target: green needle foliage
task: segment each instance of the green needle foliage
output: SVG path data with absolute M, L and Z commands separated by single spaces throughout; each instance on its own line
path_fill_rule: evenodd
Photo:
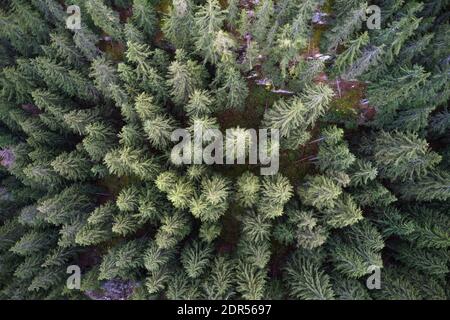
M 395 0 L 375 1 L 353 0 L 261 0 L 257 1 L 181 0 L 165 1 L 147 0 L 0 0 L 0 300 L 136 299 L 393 300 L 448 300 L 450 235 L 449 58 L 450 28 L 448 22 L 448 0 Z M 271 165 L 279 171 L 266 176 L 261 129 L 279 130 L 279 141 L 268 140 L 268 149 L 274 152 Z M 208 154 L 224 160 L 246 155 L 245 164 L 198 164 L 199 156 Z M 67 289 L 67 266 L 81 267 L 81 290 Z M 80 6 L 81 29 L 66 29 L 68 5 Z M 194 158 L 191 164 L 172 163 L 175 145 Z M 381 11 L 381 29 L 370 28 L 371 6 L 376 4 Z M 184 129 L 187 136 L 173 142 L 175 129 Z M 251 151 L 257 151 L 257 164 L 249 163 Z M 243 149 L 228 142 L 248 141 Z M 380 276 L 381 289 L 370 289 Z M 221 131 L 223 140 L 206 129 Z M 201 128 L 203 137 L 193 136 Z

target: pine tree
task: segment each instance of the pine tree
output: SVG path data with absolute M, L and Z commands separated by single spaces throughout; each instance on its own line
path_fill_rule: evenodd
M 175 247 L 179 241 L 181 241 L 191 230 L 191 228 L 189 220 L 186 216 L 179 212 L 175 212 L 175 214 L 168 215 L 164 215 L 161 220 L 162 224 L 158 231 L 156 235 L 155 240 L 157 244 L 160 249 L 167 249 Z
M 242 260 L 249 263 L 253 266 L 259 269 L 264 270 L 268 264 L 270 259 L 271 254 L 270 247 L 270 242 L 263 241 L 265 242 L 252 242 L 246 243 L 240 242 L 238 249 L 238 254 Z
M 57 56 L 67 64 L 76 67 L 81 67 L 84 62 L 84 58 L 82 55 L 74 45 L 70 39 L 67 35 L 60 35 L 56 33 L 50 34 L 51 41 L 50 48 L 54 50 Z
M 256 243 L 260 243 L 270 240 L 272 223 L 268 219 L 263 216 L 259 214 L 253 213 L 249 213 L 242 219 L 242 224 L 243 238 L 252 242 Z
M 245 54 L 243 60 L 243 65 L 244 71 L 248 72 L 254 69 L 254 67 L 258 65 L 259 64 L 260 54 L 260 49 L 258 43 L 255 41 L 250 40 L 247 43 Z
M 342 190 L 334 181 L 327 177 L 322 175 L 315 175 L 317 176 L 308 177 L 303 185 L 298 188 L 298 193 L 302 202 L 308 205 L 316 207 L 317 209 L 328 208 L 333 208 L 336 203 L 337 198 L 342 194 Z
M 70 153 L 63 153 L 53 160 L 51 164 L 55 171 L 62 176 L 67 179 L 75 181 L 82 181 L 88 179 L 90 175 L 91 164 L 86 154 L 82 152 L 77 151 L 73 151 Z
M 318 160 L 318 165 L 322 171 L 332 170 L 337 171 L 346 171 L 354 162 L 356 158 L 350 151 L 347 144 L 343 140 L 336 144 L 328 143 L 329 141 L 325 140 L 319 147 L 319 151 L 317 156 Z
M 15 253 L 23 256 L 27 256 L 32 255 L 45 250 L 49 249 L 55 241 L 55 235 L 50 232 L 39 231 L 30 231 L 22 236 L 9 250 Z
M 155 102 L 153 97 L 144 92 L 137 96 L 135 102 L 135 109 L 141 120 L 142 121 L 150 120 L 153 119 L 158 115 L 162 114 L 163 112 L 162 108 Z
M 415 31 L 419 26 L 423 18 L 416 18 L 415 13 L 419 12 L 423 7 L 423 3 L 412 3 L 412 5 L 405 7 L 407 8 L 400 19 L 395 21 L 390 24 L 388 29 L 379 32 L 378 37 L 376 37 L 378 43 L 387 45 L 386 50 L 385 57 L 388 64 L 392 63 L 395 57 L 399 54 L 402 47 L 409 38 L 414 35 Z
M 397 256 L 400 261 L 405 265 L 410 266 L 427 274 L 436 276 L 445 275 L 448 271 L 448 256 L 444 250 L 433 249 L 435 250 L 427 249 L 425 250 L 408 245 L 404 244 L 399 246 L 395 249 L 398 255 Z
M 149 2 L 142 0 L 133 0 L 133 4 L 132 8 L 133 12 L 132 20 L 134 24 L 144 31 L 146 35 L 150 37 L 153 36 L 155 30 L 155 26 L 157 23 L 157 19 L 156 14 L 154 9 Z
M 168 147 L 171 142 L 170 138 L 172 133 L 176 128 L 176 123 L 173 119 L 166 115 L 162 116 L 158 115 L 154 117 L 154 119 L 144 121 L 144 130 L 147 136 L 147 138 L 154 147 L 160 149 L 164 149 Z
M 194 16 L 193 9 L 194 5 L 191 0 L 174 0 L 167 17 L 163 20 L 163 24 L 162 29 L 165 35 L 174 46 L 179 49 L 186 49 L 192 45 L 192 30 L 194 30 Z
M 121 26 L 118 14 L 112 10 L 104 4 L 103 0 L 94 0 L 85 3 L 86 8 L 88 13 L 91 17 L 95 25 L 99 27 L 105 32 L 112 37 L 117 40 L 122 40 L 123 35 Z
M 410 94 L 417 90 L 420 86 L 424 84 L 429 75 L 422 67 L 416 65 L 411 69 L 401 69 L 398 71 L 393 72 L 375 84 L 370 85 L 368 88 L 368 100 L 377 107 L 378 114 L 376 122 L 376 125 L 382 126 L 391 122 L 399 106 L 406 101 Z
M 257 211 L 269 218 L 274 218 L 283 215 L 284 211 L 284 206 L 289 200 L 293 194 L 293 189 L 288 179 L 281 175 L 282 174 L 278 174 L 272 177 L 264 177 L 261 184 L 261 197 L 258 206 Z
M 441 155 L 429 150 L 427 141 L 419 138 L 417 134 L 413 133 L 406 133 L 392 132 L 394 133 L 381 132 L 375 141 L 374 152 L 374 157 L 376 165 L 381 175 L 392 180 L 410 180 L 416 177 L 423 177 L 436 165 L 441 161 Z
M 0 299 L 28 300 L 53 299 L 253 299 L 374 299 L 447 300 L 448 292 L 450 233 L 450 178 L 448 58 L 449 29 L 446 1 L 360 0 L 303 0 L 219 1 L 175 0 L 170 3 L 144 0 L 74 0 L 65 3 L 53 0 L 1 0 L 0 28 Z M 282 140 L 269 142 L 268 150 L 281 149 L 278 175 L 257 177 L 254 165 L 230 171 L 217 165 L 177 165 L 170 162 L 171 134 L 178 127 L 192 135 L 196 129 L 227 129 L 226 142 L 246 141 L 244 152 L 225 142 L 227 158 L 244 159 L 256 142 L 247 128 L 278 129 Z M 66 7 L 73 4 L 81 7 L 81 30 L 66 30 Z M 82 270 L 82 290 L 68 290 L 66 266 L 79 265 Z M 366 289 L 366 279 L 381 267 L 381 290 Z M 381 9 L 381 29 L 373 29 L 368 20 L 374 3 Z M 193 148 L 211 147 L 212 138 L 206 138 Z
M 337 236 L 332 243 L 333 249 L 332 257 L 335 269 L 345 275 L 351 278 L 359 278 L 367 274 L 371 273 L 371 267 L 376 267 L 381 268 L 383 264 L 380 251 L 384 246 L 384 242 L 382 236 L 370 222 L 366 221 L 363 221 L 351 226 L 345 237 L 345 240 Z
M 201 192 L 199 196 L 193 197 L 189 200 L 189 204 L 190 210 L 193 216 L 205 222 L 215 222 L 225 213 L 228 208 L 228 200 L 230 193 L 229 181 L 226 179 L 216 175 L 211 177 L 204 178 L 201 183 Z
M 111 93 L 111 87 L 118 82 L 118 78 L 116 70 L 112 64 L 103 57 L 99 57 L 92 61 L 90 77 L 94 79 L 94 83 L 98 90 L 104 94 L 105 96 L 109 96 Z
M 291 209 L 287 213 L 288 219 L 286 224 L 276 230 L 276 236 L 283 242 L 293 244 L 295 239 L 297 247 L 299 247 L 310 250 L 319 247 L 324 244 L 328 237 L 328 231 L 318 223 L 317 215 L 312 211 L 303 211 Z
M 313 125 L 317 120 L 326 110 L 334 92 L 327 86 L 320 84 L 307 88 L 301 97 L 290 98 L 289 102 L 281 99 L 274 103 L 273 109 L 268 110 L 264 115 L 264 126 L 279 129 L 281 137 L 287 138 L 293 150 L 300 144 L 304 144 L 309 138 L 306 131 L 308 127 Z
M 362 212 L 361 210 L 353 200 L 351 196 L 345 193 L 342 197 L 335 201 L 335 205 L 332 207 L 324 209 L 327 224 L 335 228 L 341 228 L 350 225 L 354 224 L 362 219 L 363 219 Z
M 211 270 L 206 281 L 204 282 L 203 289 L 205 292 L 205 298 L 209 299 L 213 299 L 228 298 L 232 295 L 234 284 L 235 275 L 234 270 L 233 263 L 234 261 L 230 259 L 223 256 L 216 256 L 211 264 Z
M 55 287 L 59 284 L 63 283 L 65 274 L 60 268 L 48 268 L 45 269 L 34 277 L 31 283 L 28 288 L 29 291 L 34 291 L 47 290 L 50 288 Z
M 289 295 L 294 298 L 298 299 L 317 300 L 334 300 L 334 294 L 329 276 L 322 271 L 317 261 L 310 257 L 304 255 L 299 251 L 293 255 L 285 267 L 286 279 L 289 286 Z
M 264 115 L 264 125 L 269 128 L 274 128 L 280 130 L 280 136 L 285 137 L 289 137 L 294 131 L 294 130 L 303 125 L 304 120 L 303 116 L 306 112 L 306 108 L 300 98 L 294 97 L 288 101 L 281 99 L 276 101 L 272 109 L 269 109 Z
M 85 193 L 80 185 L 72 185 L 59 193 L 40 202 L 38 206 L 38 211 L 43 215 L 45 220 L 50 223 L 56 225 L 60 225 L 64 223 L 70 222 L 71 219 L 83 213 L 90 212 L 93 205 L 89 196 Z
M 218 68 L 219 68 L 219 72 L 218 79 L 220 79 L 220 85 L 217 91 L 217 95 L 218 103 L 222 104 L 226 108 L 234 108 L 242 110 L 244 109 L 244 103 L 249 93 L 247 85 L 244 79 L 238 69 L 234 65 L 224 64 L 220 64 Z
M 328 39 L 328 47 L 327 51 L 332 52 L 336 50 L 338 46 L 349 40 L 355 32 L 361 29 L 363 20 L 366 14 L 367 3 L 362 3 L 360 6 L 353 9 L 340 19 L 339 19 L 334 27 L 329 34 Z
M 154 272 L 151 272 L 147 278 L 145 283 L 147 291 L 151 294 L 155 294 L 159 292 L 165 288 L 172 274 L 167 268 L 161 268 Z
M 64 121 L 67 126 L 75 133 L 82 135 L 86 135 L 86 129 L 89 125 L 102 120 L 100 114 L 100 109 L 93 108 L 91 109 L 75 110 L 63 115 Z
M 215 54 L 219 57 L 221 61 L 231 61 L 235 59 L 234 52 L 236 49 L 237 45 L 235 41 L 230 34 L 221 30 L 216 33 L 216 35 L 214 41 L 214 48 Z
M 194 19 L 196 31 L 196 38 L 195 43 L 196 51 L 200 53 L 203 57 L 205 62 L 217 63 L 219 57 L 216 55 L 214 47 L 214 42 L 216 34 L 222 26 L 225 18 L 225 12 L 221 10 L 219 2 L 216 0 L 208 0 L 205 5 L 200 7 L 195 13 L 195 19 Z
M 434 172 L 431 172 L 427 175 L 415 180 L 414 181 L 402 184 L 399 188 L 403 198 L 408 199 L 416 199 L 419 201 L 430 201 L 435 200 L 446 201 L 450 196 L 449 188 L 448 187 L 450 179 L 448 172 L 442 170 L 438 170 Z
M 412 279 L 408 279 L 405 274 L 400 272 L 399 268 L 393 267 L 385 269 L 385 286 L 381 288 L 381 291 L 378 296 L 382 297 L 387 300 L 419 300 L 423 299 L 419 289 L 414 286 Z
M 43 255 L 33 255 L 25 258 L 25 259 L 17 268 L 14 273 L 14 276 L 20 279 L 29 279 L 35 277 L 41 270 L 41 265 L 43 262 Z
M 198 278 L 205 270 L 211 258 L 212 250 L 209 246 L 202 244 L 198 242 L 193 242 L 185 247 L 181 255 L 181 262 L 187 274 L 191 278 Z
M 96 35 L 86 27 L 82 25 L 80 30 L 74 30 L 73 40 L 76 46 L 84 56 L 87 60 L 91 61 L 100 55 L 100 51 L 96 44 L 98 40 L 98 36 Z
M 237 187 L 236 196 L 238 203 L 244 207 L 251 207 L 257 204 L 259 197 L 260 185 L 259 178 L 253 174 L 249 172 L 245 172 L 237 181 Z
M 374 167 L 373 167 L 371 162 L 366 161 L 358 159 L 356 159 L 350 170 L 351 170 L 351 182 L 352 186 L 359 186 L 368 184 L 369 181 L 373 181 L 378 175 L 378 170 Z
M 99 269 L 99 280 L 110 279 L 117 277 L 122 277 L 126 278 L 140 267 L 143 266 L 142 253 L 144 249 L 143 241 L 135 240 L 119 244 L 111 248 L 109 251 L 104 257 Z
M 186 60 L 185 53 L 181 50 L 176 51 L 176 60 L 169 67 L 168 80 L 168 84 L 172 89 L 171 94 L 175 103 L 182 104 L 186 102 L 195 89 L 199 89 L 202 85 L 204 75 L 203 74 L 204 72 L 202 67 L 192 60 Z
M 379 65 L 383 56 L 385 47 L 386 46 L 382 45 L 378 47 L 374 46 L 370 46 L 364 49 L 362 53 L 361 52 L 361 57 L 357 59 L 354 63 L 347 68 L 347 70 L 340 76 L 345 80 L 353 80 L 358 78 L 368 70 L 372 67 Z
M 36 69 L 36 71 L 44 80 L 49 85 L 47 86 L 58 88 L 67 94 L 72 97 L 77 96 L 82 99 L 91 100 L 96 100 L 98 96 L 98 93 L 94 86 L 82 74 L 75 70 L 66 69 L 63 65 L 52 62 L 48 58 L 38 57 L 33 61 L 33 65 Z
M 122 236 L 126 236 L 135 233 L 141 226 L 142 225 L 139 220 L 136 216 L 135 214 L 127 213 L 120 213 L 115 216 L 113 221 L 112 228 L 113 233 L 118 234 Z
M 198 299 L 200 294 L 198 286 L 198 282 L 195 282 L 189 279 L 184 272 L 176 272 L 173 277 L 173 281 L 168 283 L 167 288 L 166 294 L 167 298 L 172 300 L 189 299 L 187 300 L 194 299 Z
M 120 211 L 127 212 L 131 212 L 137 210 L 139 202 L 138 203 L 139 199 L 140 192 L 139 188 L 136 186 L 132 185 L 132 186 L 122 189 L 116 200 L 116 204 Z
M 153 241 L 145 251 L 143 259 L 145 268 L 151 272 L 156 272 L 168 264 L 171 260 L 173 258 L 174 252 L 173 250 L 162 250 L 156 245 Z
M 252 32 L 254 35 L 257 42 L 261 44 L 265 44 L 265 41 L 272 21 L 271 21 L 274 14 L 274 5 L 272 0 L 264 0 L 257 4 L 259 5 L 256 7 L 255 14 L 256 20 L 254 24 Z
M 124 146 L 127 147 L 132 147 L 136 148 L 143 145 L 145 140 L 144 135 L 145 137 L 145 135 L 142 129 L 139 125 L 135 124 L 127 124 L 122 127 L 121 132 L 117 135 L 119 139 L 119 143 Z M 146 111 L 142 111 L 144 115 Z
M 263 298 L 265 289 L 266 281 L 267 276 L 263 270 L 259 269 L 248 263 L 242 262 L 244 261 L 239 261 L 237 265 L 236 270 L 237 290 L 244 299 L 253 300 L 258 300 Z
M 226 20 L 229 26 L 236 27 L 240 11 L 239 5 L 239 1 L 237 0 L 230 0 L 226 11 L 227 15 Z
M 333 289 L 335 293 L 338 300 L 372 300 L 368 290 L 361 283 L 356 280 L 352 279 L 346 279 L 342 277 L 336 277 L 333 281 Z
M 362 52 L 361 49 L 369 43 L 369 37 L 368 32 L 364 32 L 364 33 L 354 40 L 349 40 L 348 42 L 347 49 L 342 53 L 338 56 L 334 64 L 335 74 L 340 74 L 350 66 L 354 64 L 356 60 L 362 56 Z
M 106 202 L 106 203 L 97 208 L 93 211 L 91 213 L 87 219 L 87 223 L 94 225 L 100 224 L 107 223 L 110 221 L 117 209 L 115 205 L 111 202 Z
M 82 144 L 84 149 L 88 153 L 92 160 L 97 161 L 101 161 L 105 156 L 113 147 L 116 141 L 116 134 L 111 127 L 112 126 L 102 122 L 95 122 L 88 125 L 85 129 L 87 136 L 83 140 Z
M 214 101 L 211 95 L 208 91 L 199 89 L 201 90 L 194 89 L 194 91 L 190 94 L 188 102 L 184 107 L 185 110 L 189 116 L 197 117 L 202 116 L 206 116 L 211 114 L 213 110 L 213 105 Z

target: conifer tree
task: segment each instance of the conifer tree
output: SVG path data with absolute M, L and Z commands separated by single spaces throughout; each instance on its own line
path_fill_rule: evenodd
M 162 224 L 158 231 L 156 235 L 155 240 L 157 244 L 160 249 L 167 249 L 175 247 L 179 241 L 180 241 L 189 233 L 191 228 L 189 220 L 184 214 L 179 211 L 172 215 L 164 215 L 161 220 Z
M 274 5 L 272 0 L 263 0 L 257 5 L 255 12 L 255 16 L 256 18 L 253 29 L 253 33 L 257 42 L 263 44 L 264 44 L 267 36 L 268 30 L 271 24 L 271 19 L 274 14 Z
M 334 207 L 336 199 L 342 194 L 342 190 L 334 181 L 329 178 L 325 176 L 317 175 L 318 176 L 308 177 L 303 185 L 299 187 L 298 192 L 301 200 L 307 205 L 313 206 L 319 209 L 326 208 L 326 207 L 330 208 Z
M 185 247 L 181 255 L 181 262 L 187 274 L 191 278 L 196 278 L 200 276 L 205 270 L 208 264 L 211 257 L 212 250 L 209 246 L 202 244 L 198 242 L 194 242 Z
M 217 95 L 218 103 L 222 104 L 226 108 L 234 108 L 242 110 L 245 108 L 244 103 L 249 93 L 246 83 L 238 69 L 234 65 L 224 64 L 219 65 L 219 71 L 218 79 L 220 79 L 220 85 L 217 91 Z
M 116 141 L 116 135 L 111 126 L 105 123 L 99 122 L 95 122 L 88 125 L 85 129 L 87 136 L 84 138 L 82 143 L 84 148 L 93 161 L 101 161 L 104 157 L 108 151 L 112 149 Z
M 162 29 L 165 35 L 176 48 L 181 49 L 186 49 L 192 45 L 192 38 L 194 27 L 194 14 L 193 9 L 194 5 L 191 0 L 174 0 L 167 17 L 163 20 L 163 24 Z
M 69 0 L 0 0 L 0 283 L 0 299 L 28 300 L 55 299 L 337 299 L 341 300 L 400 299 L 448 300 L 450 231 L 450 182 L 448 45 L 450 38 L 446 1 L 284 0 L 237 1 L 199 0 L 150 1 L 146 0 Z M 250 164 L 236 168 L 197 163 L 180 165 L 169 162 L 172 130 L 185 128 L 192 137 L 196 130 L 218 129 L 225 132 L 227 159 L 246 160 L 250 147 L 259 147 L 248 129 L 278 129 L 282 140 L 269 142 L 268 151 L 280 149 L 278 174 L 258 176 L 259 165 Z M 77 264 L 82 270 L 81 290 L 68 290 L 66 268 Z M 65 29 L 70 4 L 81 8 L 81 29 Z M 191 157 L 212 150 L 212 136 L 188 145 Z M 381 268 L 381 290 L 369 290 L 366 281 Z M 381 10 L 381 29 L 373 29 L 373 9 L 376 4 Z M 247 144 L 243 151 L 227 143 L 242 140 Z
M 375 141 L 374 152 L 374 159 L 380 174 L 392 180 L 410 180 L 416 177 L 423 177 L 436 165 L 441 161 L 441 155 L 429 150 L 428 144 L 425 139 L 420 139 L 416 133 L 403 133 L 395 132 L 391 133 L 385 132 L 381 132 Z
M 257 204 L 259 198 L 260 184 L 259 178 L 250 172 L 246 172 L 238 179 L 237 184 L 236 196 L 239 204 L 245 207 L 251 207 Z
M 261 184 L 261 200 L 258 204 L 258 212 L 265 215 L 268 218 L 274 218 L 283 215 L 284 211 L 284 206 L 289 200 L 293 194 L 293 189 L 288 179 L 280 174 L 275 175 L 277 176 L 271 177 L 264 177 Z
M 111 248 L 108 253 L 104 257 L 99 268 L 99 280 L 110 279 L 117 277 L 127 278 L 127 275 L 135 271 L 143 265 L 142 254 L 144 247 L 143 241 L 135 240 L 119 244 Z
M 181 104 L 186 102 L 189 97 L 194 91 L 195 89 L 199 89 L 202 85 L 204 75 L 202 67 L 192 60 L 187 60 L 187 58 L 182 50 L 178 50 L 176 54 L 176 60 L 169 67 L 168 80 L 168 84 L 172 89 L 171 93 L 175 103 Z
M 422 67 L 416 65 L 411 69 L 401 69 L 398 71 L 392 73 L 375 84 L 369 86 L 368 91 L 368 98 L 377 108 L 379 114 L 377 118 L 376 123 L 379 127 L 390 123 L 398 108 L 401 103 L 406 101 L 409 95 L 423 85 L 429 76 Z
M 203 289 L 205 292 L 205 298 L 209 299 L 213 299 L 228 298 L 232 296 L 234 287 L 235 272 L 233 266 L 233 260 L 228 258 L 224 256 L 216 256 L 211 264 L 211 270 L 209 274 L 207 279 L 204 284 Z
M 265 289 L 266 281 L 267 276 L 263 270 L 259 269 L 251 264 L 241 261 L 239 261 L 236 268 L 237 290 L 240 295 L 245 299 L 257 300 L 263 298 Z
M 339 74 L 348 68 L 349 66 L 354 64 L 356 60 L 362 56 L 362 51 L 361 49 L 369 43 L 369 36 L 367 32 L 365 32 L 355 40 L 348 40 L 348 48 L 342 53 L 338 56 L 336 60 L 334 65 L 335 73 Z
M 94 0 L 85 3 L 86 9 L 95 24 L 105 32 L 112 37 L 117 40 L 122 40 L 123 35 L 121 26 L 118 14 L 104 4 L 103 0 Z
M 403 198 L 408 199 L 416 199 L 419 201 L 429 201 L 436 200 L 445 201 L 450 198 L 450 193 L 448 188 L 448 184 L 450 180 L 448 172 L 441 170 L 436 170 L 438 171 L 431 172 L 427 175 L 409 182 L 402 184 L 399 188 Z
M 344 16 L 339 19 L 334 27 L 329 34 L 328 41 L 328 51 L 330 52 L 336 50 L 338 46 L 349 40 L 356 31 L 360 30 L 362 26 L 363 18 L 366 14 L 367 3 L 362 3 L 359 7 L 355 7 Z
M 204 90 L 200 90 L 194 89 L 194 91 L 190 94 L 188 103 L 183 107 L 189 116 L 197 117 L 205 115 L 210 115 L 213 110 L 213 105 L 214 101 L 211 95 L 208 91 Z
M 85 180 L 90 177 L 91 164 L 85 153 L 76 151 L 72 151 L 71 153 L 63 153 L 53 160 L 51 164 L 55 171 L 59 174 L 67 179 L 77 181 L 81 181 Z
M 362 212 L 361 210 L 353 200 L 351 196 L 345 193 L 342 197 L 335 201 L 335 205 L 324 210 L 327 224 L 335 228 L 341 228 L 346 226 L 351 225 L 363 219 Z
M 83 213 L 89 212 L 92 210 L 93 204 L 88 194 L 83 191 L 82 186 L 76 185 L 72 185 L 59 193 L 46 199 L 43 199 L 39 204 L 37 210 L 43 215 L 45 220 L 50 223 L 56 225 L 60 225 L 64 223 L 70 222 L 71 219 Z
M 200 53 L 204 58 L 204 62 L 217 63 L 219 57 L 217 55 L 214 48 L 214 42 L 216 34 L 222 26 L 225 18 L 225 12 L 221 8 L 219 2 L 216 0 L 207 0 L 204 6 L 201 6 L 195 13 L 195 17 L 194 19 L 196 31 L 196 39 L 195 43 L 196 51 Z
M 290 261 L 287 264 L 285 268 L 286 275 L 289 287 L 289 295 L 294 298 L 312 300 L 330 300 L 334 299 L 334 293 L 329 276 L 320 269 L 319 262 L 299 251 L 299 252 L 293 254 Z
M 96 43 L 99 37 L 96 35 L 89 29 L 82 25 L 80 30 L 74 30 L 73 40 L 75 45 L 78 49 L 84 56 L 87 60 L 91 61 L 100 55 L 100 51 L 98 47 L 96 47 Z
M 362 221 L 352 226 L 344 239 L 337 237 L 334 239 L 333 246 L 334 250 L 332 256 L 336 270 L 351 278 L 358 278 L 370 273 L 371 273 L 370 267 L 374 266 L 381 268 L 383 265 L 380 252 L 384 246 L 384 242 L 382 236 L 370 222 L 366 221 Z
M 146 1 L 140 0 L 133 0 L 133 4 L 132 8 L 133 12 L 132 20 L 135 25 L 144 31 L 147 36 L 152 36 L 155 30 L 155 26 L 157 22 L 156 14 L 154 9 L 150 3 Z

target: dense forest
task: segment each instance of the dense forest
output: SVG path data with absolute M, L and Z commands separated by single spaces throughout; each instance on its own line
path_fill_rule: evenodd
M 59 0 L 0 0 L 0 299 L 281 299 L 368 299 L 450 300 L 450 111 L 447 104 L 450 96 L 450 1 L 444 0 Z M 228 132 L 232 139 L 247 139 L 248 129 L 279 129 L 279 172 L 271 175 L 260 174 L 261 164 L 174 164 L 170 159 L 175 142 L 170 137 L 175 128 L 192 132 L 198 128 Z M 69 266 L 80 267 L 80 289 L 68 286 Z M 373 21 L 379 8 L 379 27 Z

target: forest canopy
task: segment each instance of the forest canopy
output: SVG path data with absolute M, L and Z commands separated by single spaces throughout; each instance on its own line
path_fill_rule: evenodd
M 46 0 L 0 0 L 0 299 L 229 299 L 448 300 L 450 296 L 450 113 L 448 107 L 450 92 L 450 34 L 448 0 Z M 231 161 L 248 158 L 251 145 L 248 129 L 279 131 L 279 141 L 269 140 L 268 148 L 280 155 L 277 174 L 261 174 L 261 164 L 172 163 L 173 133 L 177 128 L 193 134 L 197 129 L 222 131 L 226 138 L 250 143 L 243 153 L 222 144 Z M 69 267 L 80 271 L 80 288 L 68 287 Z M 197 143 L 198 149 L 206 149 L 209 140 Z

